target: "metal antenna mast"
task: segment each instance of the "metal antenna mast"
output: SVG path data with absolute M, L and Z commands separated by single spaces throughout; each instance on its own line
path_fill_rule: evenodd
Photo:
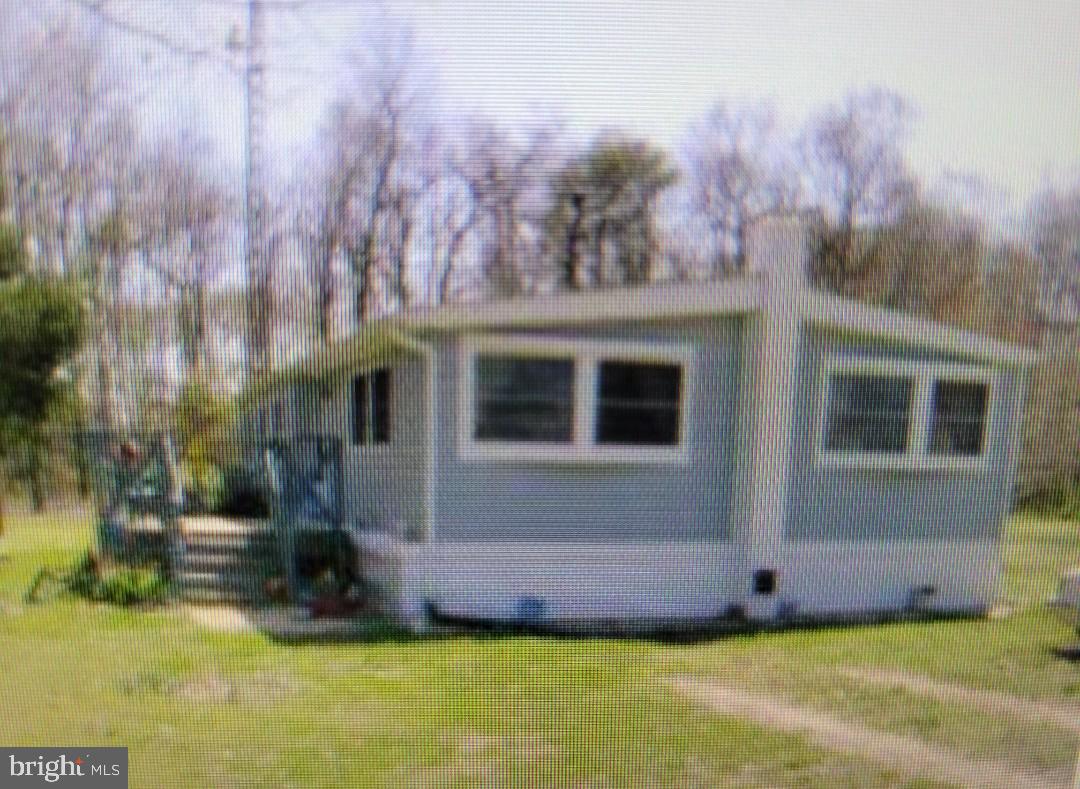
M 295 9 L 303 4 L 303 0 L 241 0 L 246 8 L 246 35 L 235 28 L 227 48 L 241 55 L 245 110 L 244 213 L 243 248 L 248 283 L 247 316 L 248 374 L 254 377 L 266 367 L 273 319 L 272 286 L 266 235 L 267 193 L 265 151 L 266 81 L 266 27 L 270 7 Z M 74 4 L 124 34 L 140 38 L 169 52 L 196 61 L 211 60 L 230 68 L 234 67 L 211 47 L 192 46 L 110 11 L 107 0 L 69 0 Z
M 265 57 L 266 9 L 263 0 L 247 0 L 247 33 L 245 43 L 245 160 L 244 171 L 245 207 L 244 246 L 247 278 L 247 307 L 248 369 L 249 377 L 256 377 L 265 368 L 269 348 L 272 304 L 272 283 L 266 243 L 265 87 L 266 67 Z

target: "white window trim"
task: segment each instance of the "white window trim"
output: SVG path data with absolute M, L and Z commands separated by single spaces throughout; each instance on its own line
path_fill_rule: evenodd
M 837 354 L 828 358 L 822 366 L 818 384 L 818 409 L 815 428 L 816 461 L 822 466 L 836 468 L 913 471 L 985 471 L 989 463 L 990 446 L 996 410 L 997 374 L 987 367 L 945 362 L 854 357 Z M 855 373 L 911 377 L 914 383 L 912 409 L 908 427 L 907 451 L 903 454 L 893 453 L 826 450 L 829 381 L 834 373 Z M 934 455 L 928 452 L 926 444 L 932 416 L 932 388 L 935 381 L 940 380 L 986 384 L 988 391 L 980 454 L 974 457 Z
M 692 347 L 686 344 L 574 339 L 570 338 L 503 335 L 471 335 L 461 337 L 458 354 L 457 431 L 459 457 L 466 461 L 621 464 L 687 464 L 691 435 L 689 415 L 692 409 L 694 381 L 694 356 Z M 573 441 L 566 443 L 495 441 L 478 441 L 473 438 L 475 419 L 474 369 L 476 357 L 484 352 L 532 358 L 570 358 L 574 359 Z M 674 446 L 597 445 L 593 440 L 596 415 L 596 376 L 600 361 L 660 362 L 680 364 L 683 372 L 679 406 L 679 443 Z

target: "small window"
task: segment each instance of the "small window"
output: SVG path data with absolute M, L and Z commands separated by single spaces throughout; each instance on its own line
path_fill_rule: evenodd
M 355 378 L 353 389 L 353 444 L 358 445 L 370 445 L 388 443 L 390 438 L 390 417 L 389 413 L 390 387 L 390 372 L 384 369 L 360 375 Z
M 681 371 L 680 365 L 606 361 L 600 363 L 598 373 L 595 430 L 595 442 L 601 444 L 673 446 L 679 443 Z
M 927 447 L 930 454 L 944 456 L 976 457 L 982 454 L 984 431 L 988 398 L 988 385 L 982 382 L 943 380 L 936 380 L 933 385 Z
M 569 443 L 573 441 L 574 406 L 574 361 L 568 358 L 519 358 L 497 355 L 481 355 L 476 357 L 475 420 L 474 438 L 479 441 L 496 441 Z
M 825 445 L 827 451 L 903 454 L 907 452 L 909 429 L 912 413 L 914 382 L 912 377 L 842 372 L 830 376 Z

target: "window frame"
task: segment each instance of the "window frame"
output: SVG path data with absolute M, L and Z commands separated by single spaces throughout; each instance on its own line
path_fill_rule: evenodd
M 960 363 L 853 356 L 836 354 L 829 357 L 822 366 L 818 384 L 817 413 L 814 428 L 816 454 L 818 465 L 830 468 L 913 471 L 983 471 L 988 467 L 990 454 L 989 442 L 993 432 L 998 375 L 988 367 Z M 913 383 L 912 403 L 907 436 L 907 449 L 903 453 L 827 449 L 826 444 L 828 426 L 830 385 L 833 374 L 847 374 L 911 378 Z M 982 429 L 980 454 L 971 456 L 933 454 L 929 447 L 929 433 L 933 416 L 933 387 L 939 381 L 979 384 L 987 386 L 986 403 Z
M 466 335 L 459 340 L 457 431 L 459 457 L 466 461 L 495 461 L 551 464 L 556 463 L 687 464 L 691 435 L 689 414 L 692 409 L 695 366 L 692 346 L 687 343 L 580 339 L 545 336 L 497 335 Z M 523 358 L 573 359 L 572 433 L 570 442 L 530 442 L 475 439 L 476 411 L 475 364 L 478 356 L 499 355 Z M 679 443 L 672 445 L 603 444 L 595 441 L 599 401 L 598 384 L 599 364 L 606 361 L 675 364 L 681 368 L 678 426 Z
M 358 369 L 348 380 L 349 413 L 351 417 L 349 448 L 353 450 L 375 451 L 389 447 L 393 440 L 393 416 L 392 405 L 394 385 L 392 368 L 387 366 Z M 387 427 L 385 440 L 377 440 L 373 407 L 375 395 L 374 376 L 383 372 L 386 376 L 386 401 L 385 406 Z M 358 403 L 356 389 L 360 378 L 366 378 L 367 402 L 368 409 L 364 427 L 364 436 L 357 438 Z

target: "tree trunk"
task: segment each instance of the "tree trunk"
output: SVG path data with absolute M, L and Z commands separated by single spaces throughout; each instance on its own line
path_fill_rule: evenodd
M 333 264 L 337 249 L 337 245 L 333 243 L 327 243 L 324 249 L 319 250 L 318 271 L 318 318 L 320 337 L 324 342 L 331 339 L 333 330 L 333 311 L 334 297 Z
M 365 233 L 358 247 L 352 250 L 350 255 L 356 292 L 354 309 L 358 329 L 368 321 L 371 311 L 371 293 L 374 283 L 374 268 L 375 242 L 374 233 Z
M 581 228 L 583 217 L 584 196 L 580 194 L 573 194 L 571 201 L 571 207 L 573 214 L 567 232 L 563 277 L 567 287 L 572 290 L 580 289 L 579 272 L 581 268 L 581 259 L 580 245 L 582 233 Z
M 85 448 L 81 443 L 86 433 L 86 427 L 80 405 L 76 405 L 75 425 L 76 435 L 74 441 L 69 441 L 69 452 L 73 447 L 77 479 L 77 487 L 79 496 L 81 500 L 87 499 L 91 492 L 90 473 Z
M 411 218 L 406 217 L 400 220 L 398 259 L 396 263 L 396 275 L 398 295 L 400 309 L 407 309 L 414 301 L 408 285 L 408 273 L 409 247 L 411 246 L 414 229 L 414 224 Z
M 2 452 L 0 452 L 0 536 L 4 536 L 5 528 L 6 492 L 7 484 L 7 478 L 4 469 L 3 462 L 5 458 Z
M 47 500 L 47 493 L 43 477 L 42 449 L 37 445 L 36 435 L 29 448 L 28 469 L 28 485 L 33 511 L 40 514 L 45 511 Z

